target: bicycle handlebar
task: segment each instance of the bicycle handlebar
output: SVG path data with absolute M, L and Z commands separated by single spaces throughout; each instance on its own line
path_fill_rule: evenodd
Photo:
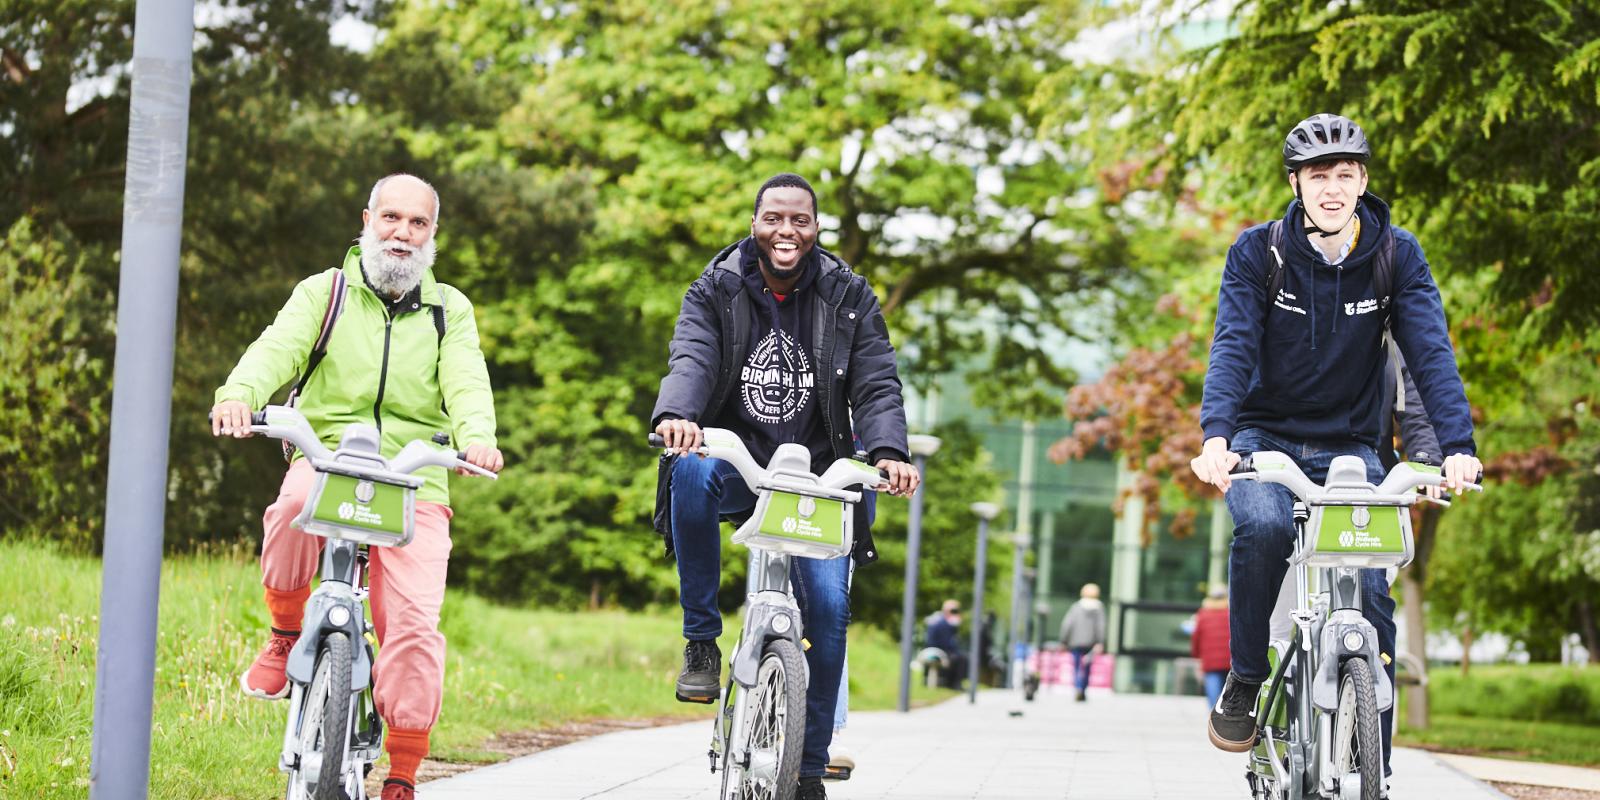
M 313 464 L 319 466 L 336 461 L 339 454 L 327 449 L 299 411 L 289 406 L 269 406 L 250 414 L 250 432 L 273 438 L 287 440 L 300 449 Z M 362 454 L 365 460 L 375 460 L 383 464 L 382 470 L 407 476 L 419 469 L 430 466 L 464 470 L 496 481 L 499 475 L 466 460 L 465 451 L 436 449 L 423 439 L 410 441 L 393 459 L 382 459 L 378 453 Z M 356 465 L 346 461 L 337 461 L 342 469 Z M 214 416 L 208 412 L 208 422 Z
M 1331 467 L 1326 485 L 1314 484 L 1287 455 L 1273 451 L 1260 451 L 1242 455 L 1239 462 L 1229 472 L 1230 478 L 1255 480 L 1283 485 L 1307 505 L 1410 506 L 1422 499 L 1448 507 L 1449 501 L 1412 491 L 1420 487 L 1443 485 L 1444 479 L 1440 472 L 1419 470 L 1406 462 L 1398 463 L 1377 486 L 1347 475 L 1335 475 L 1337 467 Z M 1482 485 L 1469 482 L 1462 488 L 1482 492 Z
M 820 475 L 789 467 L 778 466 L 779 454 L 774 454 L 773 463 L 764 469 L 756 463 L 741 440 L 729 430 L 716 428 L 702 428 L 703 444 L 692 451 L 699 455 L 723 459 L 733 465 L 753 491 L 771 489 L 859 502 L 859 493 L 843 491 L 846 487 L 860 485 L 866 490 L 881 491 L 890 479 L 887 471 L 850 458 L 839 458 Z M 667 447 L 664 437 L 652 432 L 646 437 L 650 446 L 659 449 Z M 869 470 L 877 475 L 876 483 L 869 483 L 865 475 Z

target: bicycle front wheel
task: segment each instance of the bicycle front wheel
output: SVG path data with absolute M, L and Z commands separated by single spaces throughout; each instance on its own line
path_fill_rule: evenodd
M 731 766 L 738 772 L 732 776 L 733 796 L 742 800 L 792 800 L 797 785 L 806 723 L 806 668 L 803 656 L 792 642 L 780 639 L 768 643 L 764 649 L 755 686 L 748 690 L 747 753 L 745 763 Z
M 1340 695 L 1335 716 L 1333 750 L 1334 772 L 1339 782 L 1339 797 L 1363 800 L 1379 800 L 1383 793 L 1383 762 L 1379 714 L 1375 690 L 1375 680 L 1370 664 L 1364 659 L 1356 658 L 1346 661 L 1341 667 Z
M 349 740 L 352 656 L 350 640 L 345 633 L 330 633 L 323 641 L 313 671 L 312 681 L 303 693 L 298 732 L 298 765 L 289 775 L 288 797 L 292 800 L 343 800 L 346 796 L 343 784 Z

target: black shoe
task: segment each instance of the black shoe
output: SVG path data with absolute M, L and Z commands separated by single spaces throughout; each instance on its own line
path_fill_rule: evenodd
M 696 641 L 691 639 L 685 647 L 684 664 L 676 683 L 676 696 L 679 701 L 708 704 L 716 702 L 719 696 L 720 670 L 722 657 L 720 649 L 714 640 Z
M 1076 698 L 1075 698 L 1077 702 L 1086 702 L 1086 693 L 1082 691 L 1076 692 Z
M 821 777 L 805 777 L 800 779 L 794 800 L 826 800 L 827 796 Z
M 1258 730 L 1256 715 L 1256 704 L 1261 684 L 1243 681 L 1230 671 L 1221 696 L 1209 716 L 1208 732 L 1211 743 L 1219 749 L 1230 752 L 1243 752 L 1249 750 L 1255 742 Z

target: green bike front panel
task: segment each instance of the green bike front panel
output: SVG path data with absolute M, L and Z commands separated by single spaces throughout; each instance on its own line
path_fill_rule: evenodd
M 415 489 L 409 486 L 328 472 L 318 471 L 316 482 L 301 513 L 292 525 L 311 534 L 376 546 L 402 546 L 410 542 L 414 532 Z
M 848 555 L 853 547 L 852 505 L 841 500 L 815 497 L 774 490 L 762 493 L 752 516 L 733 537 L 733 542 L 752 548 L 809 558 L 829 559 Z
M 1414 546 L 1408 508 L 1399 506 L 1320 505 L 1312 507 L 1307 532 L 1311 548 L 1307 563 L 1315 567 L 1351 567 L 1374 568 L 1403 567 L 1412 560 Z

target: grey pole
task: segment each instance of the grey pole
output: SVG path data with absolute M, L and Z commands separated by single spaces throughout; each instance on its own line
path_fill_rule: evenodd
M 897 709 L 902 712 L 910 711 L 910 675 L 919 570 L 921 525 L 924 491 L 919 489 L 910 499 L 901 632 L 901 660 L 899 674 L 899 691 Z M 942 440 L 930 435 L 910 435 L 908 441 L 918 473 L 926 479 L 924 467 L 927 459 L 939 449 Z
M 151 721 L 160 571 L 162 556 L 174 342 L 193 38 L 193 0 L 137 0 L 117 322 L 101 603 L 89 793 L 91 800 L 144 800 L 149 786 Z
M 988 530 L 990 521 L 998 515 L 999 509 L 996 504 L 985 502 L 971 504 L 971 510 L 979 517 L 974 579 L 971 643 L 969 651 L 969 679 L 968 690 L 969 704 L 974 703 L 983 654 L 980 650 L 983 621 L 983 604 L 986 573 Z
M 1025 594 L 1025 585 L 1024 578 L 1026 553 L 1031 544 L 1031 538 L 1025 530 L 1015 534 L 1013 541 L 1014 545 L 1011 607 L 1010 611 L 1009 662 L 1009 688 L 1018 688 L 1021 684 L 1021 674 L 1024 666 L 1025 650 L 1021 647 L 1025 624 L 1024 620 L 1030 606 Z

